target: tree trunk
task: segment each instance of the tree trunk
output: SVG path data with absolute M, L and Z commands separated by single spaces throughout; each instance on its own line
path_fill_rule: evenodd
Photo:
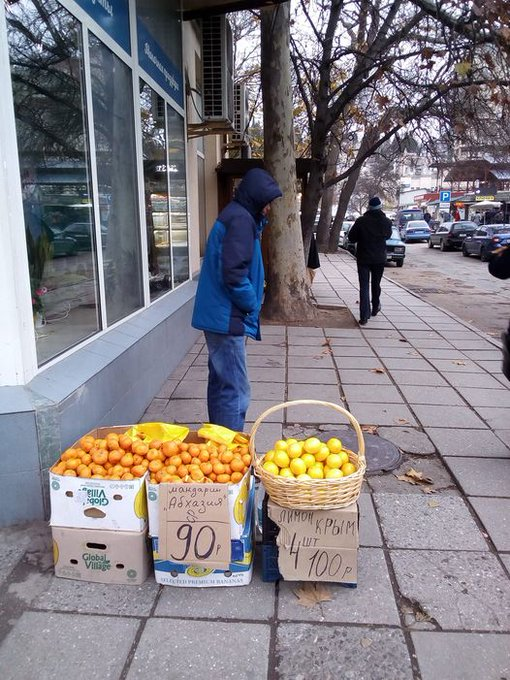
M 278 183 L 284 196 L 273 203 L 268 227 L 264 230 L 264 237 L 267 241 L 268 262 L 266 269 L 266 292 L 263 310 L 263 315 L 267 318 L 284 322 L 295 321 L 313 316 L 315 309 L 312 303 L 307 277 L 306 262 L 298 211 L 293 125 L 292 85 L 290 75 L 290 2 L 285 2 L 272 8 L 261 10 L 261 64 L 264 117 L 264 149 L 265 167 Z
M 331 186 L 324 190 L 322 195 L 320 217 L 317 230 L 317 247 L 320 252 L 330 252 L 327 250 L 330 234 L 332 219 L 333 206 L 336 190 L 336 186 Z M 337 172 L 337 164 L 340 152 L 340 147 L 335 137 L 331 134 L 330 139 L 330 145 L 328 157 L 328 166 L 325 178 L 326 182 L 336 176 Z
M 336 214 L 331 229 L 329 241 L 328 252 L 333 253 L 337 251 L 341 225 L 344 220 L 350 199 L 355 187 L 362 169 L 363 165 L 360 165 L 351 172 L 343 186 L 340 195 Z M 365 131 L 355 160 L 361 158 L 366 151 L 376 142 L 378 135 L 376 127 L 368 127 Z

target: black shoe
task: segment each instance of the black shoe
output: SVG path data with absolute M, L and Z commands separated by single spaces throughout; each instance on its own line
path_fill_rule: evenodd
M 366 325 L 368 320 L 367 318 L 363 318 L 365 319 L 360 319 L 359 322 L 360 325 Z
M 380 303 L 376 309 L 375 306 L 372 310 L 372 316 L 375 316 L 381 311 L 381 307 Z

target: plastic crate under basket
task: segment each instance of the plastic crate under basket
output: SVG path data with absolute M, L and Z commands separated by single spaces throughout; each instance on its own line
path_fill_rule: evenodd
M 249 446 L 253 462 L 255 475 L 260 478 L 267 493 L 273 501 L 283 507 L 289 508 L 314 510 L 319 509 L 338 509 L 356 502 L 360 494 L 366 467 L 364 438 L 359 424 L 352 414 L 342 407 L 334 403 L 315 400 L 296 400 L 275 405 L 263 412 L 255 422 L 251 430 Z M 262 463 L 263 456 L 257 456 L 255 447 L 256 433 L 260 425 L 266 417 L 275 411 L 291 406 L 314 405 L 331 408 L 344 416 L 350 423 L 356 432 L 358 443 L 358 453 L 347 450 L 350 460 L 356 467 L 356 471 L 348 476 L 335 479 L 321 479 L 301 480 L 274 475 L 263 468 Z

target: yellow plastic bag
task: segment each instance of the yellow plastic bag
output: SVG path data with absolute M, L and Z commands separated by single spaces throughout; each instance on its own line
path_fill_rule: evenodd
M 219 444 L 223 444 L 228 446 L 228 448 L 233 448 L 239 444 L 248 444 L 248 438 L 244 435 L 223 426 L 206 423 L 198 431 L 198 435 L 209 442 L 213 442 Z
M 189 428 L 185 426 L 168 423 L 140 423 L 135 425 L 126 432 L 128 436 L 141 438 L 143 441 L 157 439 L 164 441 L 183 441 L 187 436 L 189 432 Z

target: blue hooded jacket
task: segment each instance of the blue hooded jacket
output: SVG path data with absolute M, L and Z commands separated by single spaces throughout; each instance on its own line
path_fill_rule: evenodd
M 260 241 L 260 236 L 267 221 L 262 214 L 263 208 L 275 199 L 282 196 L 282 192 L 274 179 L 264 169 L 256 168 L 247 172 L 240 184 L 233 199 L 220 213 L 209 235 L 199 280 L 191 326 L 201 330 L 238 336 L 245 335 L 260 340 L 259 316 L 263 298 L 264 273 Z

